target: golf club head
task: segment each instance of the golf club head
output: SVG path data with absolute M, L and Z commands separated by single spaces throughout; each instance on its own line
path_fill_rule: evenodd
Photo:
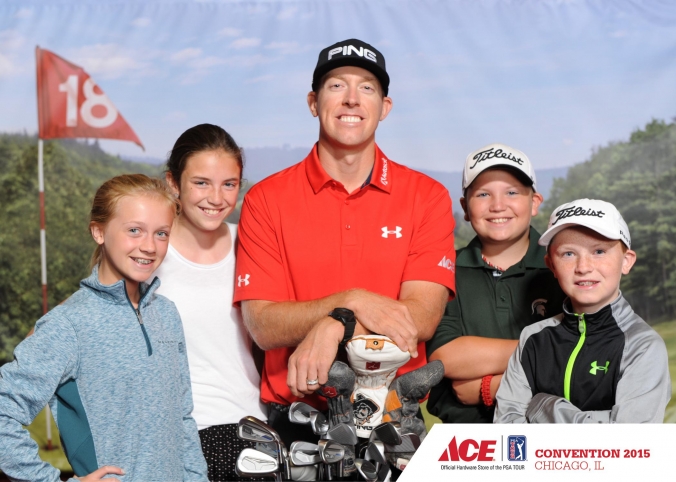
M 240 439 L 253 442 L 269 443 L 272 442 L 282 442 L 278 435 L 270 426 L 253 416 L 248 416 L 241 418 L 238 424 L 238 430 L 237 435 Z
M 239 455 L 236 461 L 236 472 L 239 476 L 248 477 L 258 477 L 280 473 L 279 462 L 273 457 L 267 454 L 251 448 L 245 448 Z
M 310 424 L 310 415 L 314 412 L 318 412 L 318 410 L 306 403 L 297 401 L 291 404 L 288 414 L 289 420 L 293 423 L 301 424 L 305 425 Z
M 238 423 L 238 428 L 237 435 L 240 439 L 260 443 L 272 443 L 276 444 L 278 451 L 278 463 L 283 469 L 284 478 L 289 479 L 290 470 L 288 460 L 288 453 L 286 448 L 278 433 L 267 424 L 252 416 L 244 416 Z
M 320 474 L 320 469 L 324 464 L 316 464 L 318 465 L 295 466 L 291 466 L 290 471 L 290 478 L 287 480 L 296 481 L 313 481 L 324 480 L 323 474 Z
M 401 426 L 399 422 L 385 422 L 375 427 L 370 437 L 370 441 L 379 440 L 388 445 L 399 445 L 401 442 L 401 434 L 400 436 Z
M 345 447 L 341 444 L 333 440 L 321 439 L 318 443 L 320 457 L 325 464 L 335 463 L 340 461 L 344 458 L 345 454 Z
M 358 441 L 356 431 L 354 426 L 350 426 L 346 424 L 341 423 L 336 425 L 327 431 L 326 436 L 327 439 L 336 441 L 344 445 L 356 445 Z
M 386 463 L 381 465 L 378 471 L 377 478 L 378 481 L 389 481 L 391 477 L 391 470 L 389 464 Z
M 386 464 L 387 462 L 385 454 L 385 449 L 384 444 L 381 440 L 377 440 L 369 443 L 366 447 L 365 453 L 363 458 L 374 463 L 377 467 L 382 464 Z
M 396 453 L 403 452 L 415 452 L 420 445 L 421 441 L 419 435 L 414 433 L 406 433 L 401 435 L 401 443 L 394 445 L 385 444 L 385 452 Z
M 356 468 L 359 473 L 366 481 L 371 482 L 375 482 L 377 479 L 378 473 L 374 465 L 370 462 L 363 459 L 356 459 L 354 463 Z
M 320 412 L 312 412 L 310 415 L 310 424 L 312 429 L 315 434 L 321 436 L 326 434 L 329 429 L 329 425 L 328 421 L 324 415 Z
M 254 443 L 254 448 L 259 451 L 267 454 L 278 459 L 279 455 L 279 450 L 277 444 L 274 442 L 265 443 L 259 442 Z
M 319 448 L 317 444 L 301 441 L 294 441 L 289 448 L 289 457 L 295 466 L 302 466 L 318 464 L 322 462 L 322 459 L 319 453 Z

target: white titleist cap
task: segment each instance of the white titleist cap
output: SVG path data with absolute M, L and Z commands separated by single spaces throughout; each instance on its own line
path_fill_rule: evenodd
M 629 248 L 631 248 L 631 239 L 627 224 L 613 204 L 601 200 L 585 199 L 580 199 L 560 206 L 551 213 L 547 231 L 539 238 L 538 244 L 546 247 L 558 232 L 572 225 L 580 225 L 595 231 L 609 239 L 620 240 Z
M 536 176 L 528 157 L 522 152 L 503 144 L 495 143 L 486 146 L 469 154 L 466 159 L 463 173 L 462 186 L 463 192 L 467 189 L 480 173 L 490 168 L 501 166 L 510 167 L 524 184 L 532 187 L 536 192 Z

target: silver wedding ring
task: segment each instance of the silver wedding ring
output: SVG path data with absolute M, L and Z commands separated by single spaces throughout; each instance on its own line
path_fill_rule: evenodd
M 316 379 L 312 380 L 306 380 L 306 385 L 314 385 L 318 384 L 318 380 Z

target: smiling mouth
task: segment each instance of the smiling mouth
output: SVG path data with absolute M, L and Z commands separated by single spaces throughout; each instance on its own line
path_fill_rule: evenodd
M 590 281 L 586 280 L 584 281 L 580 281 L 575 283 L 577 286 L 586 287 L 592 286 L 598 284 L 598 282 L 596 281 Z
M 488 219 L 489 222 L 495 224 L 504 224 L 511 220 L 511 218 L 504 217 L 506 218 L 498 218 Z
M 362 118 L 358 116 L 343 115 L 339 118 L 341 122 L 352 123 L 358 123 L 362 121 Z
M 136 258 L 132 257 L 132 258 L 137 264 L 144 265 L 149 265 L 153 263 L 154 261 L 154 260 L 142 258 Z
M 204 212 L 209 215 L 215 215 L 219 214 L 222 210 L 223 209 L 212 209 L 200 207 L 200 209 Z

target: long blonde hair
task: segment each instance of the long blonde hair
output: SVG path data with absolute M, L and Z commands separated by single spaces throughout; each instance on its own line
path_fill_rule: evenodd
M 94 224 L 105 226 L 115 214 L 117 205 L 120 199 L 127 196 L 134 196 L 145 195 L 156 196 L 167 201 L 168 205 L 174 209 L 175 214 L 179 214 L 180 206 L 178 201 L 170 192 L 164 182 L 159 179 L 149 177 L 143 174 L 126 174 L 112 178 L 101 185 L 98 189 L 94 197 L 90 214 L 90 227 Z M 98 244 L 90 260 L 90 270 L 99 264 L 103 255 L 103 246 Z

